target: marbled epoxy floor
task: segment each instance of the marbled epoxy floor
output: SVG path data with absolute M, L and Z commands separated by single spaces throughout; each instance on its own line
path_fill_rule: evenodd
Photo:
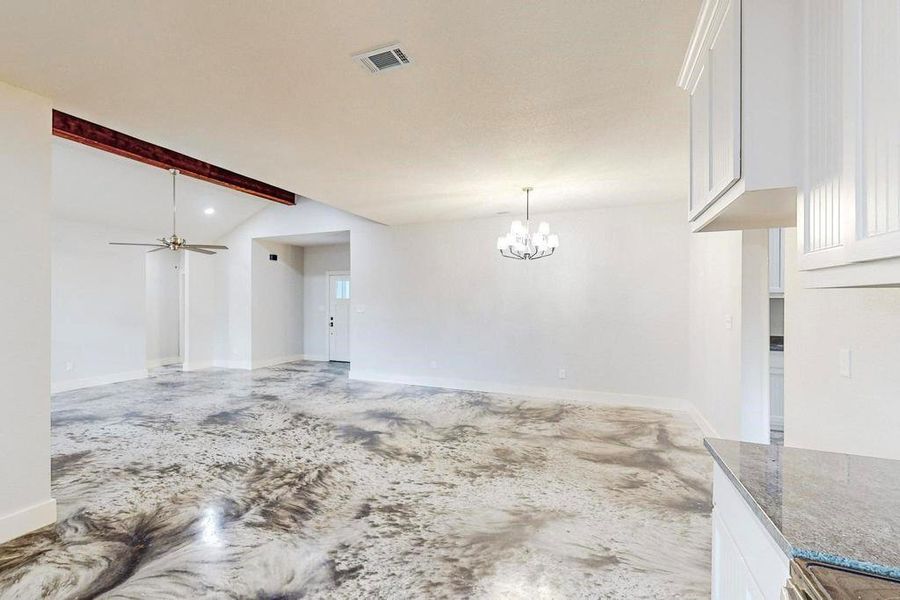
M 682 415 L 639 409 L 577 406 L 480 393 L 348 381 L 344 366 L 300 362 L 257 371 L 158 372 L 153 378 L 60 394 L 53 399 L 53 494 L 59 504 L 59 524 L 0 547 L 0 598 L 347 598 L 709 598 L 710 464 L 695 427 Z

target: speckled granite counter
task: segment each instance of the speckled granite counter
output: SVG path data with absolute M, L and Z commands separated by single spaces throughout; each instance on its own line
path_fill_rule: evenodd
M 900 578 L 900 461 L 707 438 L 706 447 L 776 541 L 789 556 L 818 560 L 890 577 Z

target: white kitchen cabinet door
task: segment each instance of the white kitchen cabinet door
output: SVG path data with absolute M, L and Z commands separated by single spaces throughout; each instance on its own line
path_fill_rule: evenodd
M 805 157 L 804 182 L 798 202 L 799 267 L 808 273 L 804 280 L 808 287 L 843 287 L 874 285 L 895 285 L 900 283 L 900 109 L 900 3 L 895 0 L 806 0 L 804 6 Z
M 712 600 L 765 600 L 742 556 L 739 548 L 721 517 L 714 510 L 712 519 L 713 529 L 713 539 L 712 544 L 713 550 L 712 565 L 713 569 L 712 592 Z
M 832 266 L 845 262 L 850 210 L 854 201 L 852 148 L 849 144 L 853 137 L 855 128 L 848 112 L 853 103 L 847 82 L 854 77 L 848 54 L 851 50 L 843 0 L 807 0 L 804 4 L 804 66 L 803 71 L 805 124 L 804 131 L 804 176 L 798 200 L 798 221 L 799 263 L 801 270 Z
M 690 98 L 691 136 L 691 179 L 690 202 L 690 217 L 694 218 L 710 204 L 709 194 L 709 124 L 710 90 L 708 73 L 702 65 Z
M 768 278 L 769 284 L 769 292 L 770 296 L 779 297 L 783 297 L 784 293 L 784 237 L 783 228 L 771 228 L 769 231 L 769 253 L 768 258 L 769 274 Z
M 694 219 L 712 204 L 740 178 L 740 0 L 718 0 L 710 18 L 710 32 L 703 51 L 699 55 L 691 90 L 691 173 L 690 218 Z
M 790 226 L 796 223 L 796 200 L 800 174 L 799 146 L 801 123 L 798 79 L 800 55 L 798 41 L 800 1 L 768 0 L 702 0 L 699 14 L 678 79 L 678 85 L 691 94 L 691 161 L 690 223 L 692 231 L 738 230 Z
M 720 466 L 716 464 L 713 470 L 713 492 L 712 583 L 712 599 L 717 600 L 779 600 L 782 589 L 788 578 L 789 559 L 779 547 Z
M 722 0 L 720 4 L 718 28 L 714 28 L 707 59 L 710 91 L 709 126 L 709 183 L 707 199 L 711 202 L 717 199 L 740 178 L 741 168 L 741 15 L 740 0 Z
M 771 429 L 784 432 L 784 352 L 770 351 L 770 383 L 769 387 L 770 391 L 770 423 Z
M 859 65 L 858 84 L 859 92 L 858 125 L 859 129 L 857 155 L 855 226 L 850 258 L 854 261 L 866 261 L 900 256 L 900 3 L 896 0 L 853 0 L 848 20 L 858 19 L 859 47 L 858 57 Z

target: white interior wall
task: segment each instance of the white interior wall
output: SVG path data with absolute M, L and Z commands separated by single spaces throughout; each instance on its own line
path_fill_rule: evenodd
M 213 348 L 215 363 L 221 366 L 239 368 L 251 368 L 252 320 L 251 258 L 253 240 L 259 238 L 339 231 L 350 231 L 354 235 L 368 230 L 375 231 L 387 230 L 387 227 L 308 199 L 299 198 L 295 206 L 273 205 L 246 221 L 222 238 L 222 242 L 229 246 L 229 251 L 219 254 L 214 262 L 215 284 L 219 291 L 207 308 L 214 324 L 205 338 L 186 342 L 186 346 L 209 345 Z M 351 348 L 355 336 L 366 334 L 362 323 L 351 323 Z M 366 263 L 365 255 L 353 249 L 353 263 Z
M 746 441 L 768 442 L 769 425 L 768 376 L 768 238 L 764 230 L 690 234 L 690 355 L 691 399 L 707 434 Z
M 537 215 L 548 220 L 562 242 L 556 255 L 540 261 L 516 261 L 501 257 L 495 248 L 496 237 L 508 230 L 511 217 L 393 227 L 377 240 L 352 238 L 355 311 L 366 292 L 364 319 L 368 327 L 362 339 L 354 338 L 352 374 L 357 377 L 555 396 L 620 401 L 677 403 L 687 395 L 688 295 L 688 246 L 681 207 L 673 203 Z M 361 249 L 372 266 L 362 270 L 355 258 Z
M 769 370 L 769 321 L 768 248 L 768 229 L 742 231 L 741 298 L 741 311 L 740 315 L 741 329 L 741 440 L 768 444 L 770 433 Z
M 328 360 L 328 294 L 327 271 L 351 271 L 350 244 L 335 244 L 304 247 L 303 266 L 303 299 L 304 336 L 303 346 L 305 358 L 312 360 Z
M 806 289 L 801 286 L 795 252 L 787 252 L 785 306 L 785 443 L 792 446 L 900 459 L 900 401 L 897 394 L 900 389 L 900 345 L 897 334 L 900 330 L 900 288 Z M 841 376 L 839 355 L 842 348 L 851 351 L 850 377 Z M 796 229 L 786 230 L 785 248 L 796 248 Z
M 252 257 L 251 265 L 252 309 L 252 346 L 251 353 L 252 367 L 256 368 L 301 359 L 304 351 L 303 346 L 303 273 L 304 251 L 302 247 L 262 240 L 254 240 L 251 247 Z M 278 256 L 276 262 L 269 259 L 270 253 Z
M 216 365 L 216 341 L 218 337 L 220 324 L 217 320 L 219 307 L 216 305 L 222 301 L 220 288 L 217 284 L 216 270 L 226 251 L 215 255 L 207 255 L 185 252 L 182 257 L 184 278 L 184 340 L 182 369 L 186 371 L 196 370 L 210 367 Z M 244 366 L 223 364 L 220 366 Z
M 146 363 L 148 368 L 180 362 L 181 358 L 180 345 L 180 281 L 182 265 L 182 253 L 166 250 L 146 254 L 146 268 L 145 288 L 146 298 Z
M 146 339 L 147 329 L 145 313 L 146 291 L 145 268 L 145 251 L 141 248 L 109 246 L 108 242 L 141 239 L 142 233 L 117 229 L 95 224 L 53 220 L 52 225 L 52 291 L 51 366 L 52 388 L 54 392 L 146 376 Z
M 49 225 L 51 178 L 51 109 L 49 100 L 0 82 L 0 205 L 0 237 L 5 242 L 0 261 L 0 278 L 5 290 L 0 296 L 0 329 L 4 338 L 0 348 L 0 379 L 3 383 L 3 392 L 0 396 L 0 509 L 0 543 L 56 521 L 56 506 L 50 495 L 50 240 Z
M 252 319 L 250 279 L 253 238 L 350 229 L 353 278 L 351 345 L 354 377 L 538 394 L 682 406 L 688 391 L 688 243 L 681 208 L 674 203 L 547 214 L 564 245 L 552 259 L 527 263 L 500 258 L 494 247 L 496 236 L 509 227 L 509 217 L 388 228 L 311 201 L 303 200 L 295 207 L 272 206 L 236 229 L 225 240 L 232 250 L 218 265 L 224 301 L 215 311 L 227 336 L 219 341 L 218 362 L 229 365 L 249 363 Z M 559 369 L 565 369 L 566 379 L 559 379 Z
M 740 336 L 742 239 L 742 232 L 716 232 L 690 235 L 690 356 L 691 398 L 699 414 L 706 422 L 707 433 L 733 439 L 741 439 L 741 334 Z

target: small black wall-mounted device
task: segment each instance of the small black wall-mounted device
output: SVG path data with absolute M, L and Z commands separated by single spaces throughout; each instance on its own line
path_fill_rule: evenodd
M 272 261 L 277 261 L 278 259 L 278 255 L 276 254 L 269 254 L 269 260 Z

